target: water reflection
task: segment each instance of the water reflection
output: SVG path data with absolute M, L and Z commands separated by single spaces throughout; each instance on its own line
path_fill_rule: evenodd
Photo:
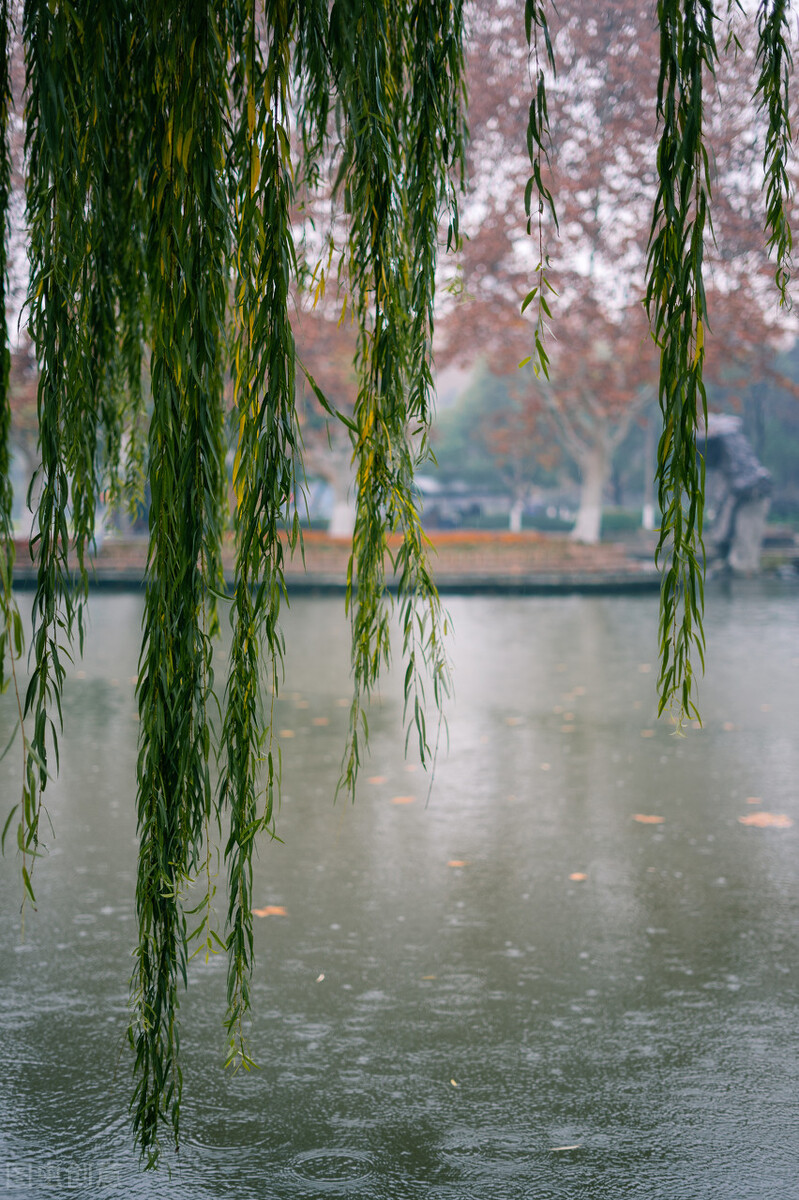
M 347 628 L 337 601 L 297 599 L 288 615 L 289 670 L 280 705 L 286 791 L 277 824 L 284 843 L 264 843 L 257 869 L 256 904 L 274 912 L 258 922 L 252 1049 L 263 1069 L 251 1076 L 223 1074 L 224 964 L 194 965 L 183 1007 L 186 1099 L 183 1152 L 156 1187 L 162 1196 L 459 1198 L 710 1196 L 771 1200 L 792 1192 L 798 1078 L 796 830 L 742 827 L 737 818 L 759 808 L 799 818 L 796 730 L 799 647 L 796 593 L 753 587 L 710 599 L 708 676 L 700 691 L 705 728 L 678 740 L 654 716 L 656 612 L 651 599 L 452 599 L 456 701 L 450 712 L 450 745 L 426 807 L 426 778 L 401 756 L 401 680 L 392 676 L 372 717 L 373 749 L 356 806 L 330 804 L 347 721 Z M 133 934 L 135 715 L 133 691 L 141 610 L 137 597 L 96 598 L 88 656 L 71 682 L 61 773 L 48 802 L 58 837 L 38 872 L 39 911 L 29 917 L 25 944 L 6 923 L 0 993 L 6 1069 L 0 1088 L 2 1186 L 9 1197 L 152 1195 L 154 1183 L 138 1176 L 125 1119 L 130 1066 L 122 1046 Z M 19 895 L 12 858 L 1 863 L 4 911 L 15 911 Z M 18 787 L 18 763 L 2 763 L 4 799 Z M 6 696 L 0 708 L 0 737 L 14 722 Z

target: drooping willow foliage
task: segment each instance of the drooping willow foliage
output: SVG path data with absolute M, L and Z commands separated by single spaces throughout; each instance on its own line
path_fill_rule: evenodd
M 41 461 L 33 552 L 37 565 L 31 679 L 24 698 L 19 692 L 20 620 L 13 600 L 7 338 L 0 345 L 0 684 L 13 680 L 19 702 L 24 775 L 22 798 L 6 822 L 22 855 L 24 886 L 32 900 L 31 868 L 40 847 L 41 800 L 56 765 L 66 658 L 81 641 L 98 495 L 133 496 L 150 481 L 150 536 L 138 693 L 141 727 L 138 766 L 138 941 L 132 985 L 133 1125 L 146 1162 L 155 1164 L 168 1129 L 177 1144 L 181 1102 L 178 1009 L 192 952 L 227 952 L 229 1063 L 250 1065 L 243 1037 L 253 956 L 252 857 L 257 834 L 271 830 L 280 767 L 270 708 L 281 679 L 284 556 L 300 539 L 292 502 L 302 448 L 295 406 L 297 361 L 291 323 L 293 297 L 304 272 L 295 237 L 302 191 L 330 179 L 347 229 L 339 250 L 357 330 L 358 394 L 349 424 L 357 470 L 357 511 L 349 585 L 354 696 L 341 782 L 354 790 L 366 734 L 366 703 L 389 653 L 389 573 L 398 585 L 409 728 L 428 757 L 424 677 L 439 708 L 447 686 L 443 619 L 429 569 L 413 484 L 415 466 L 426 454 L 431 411 L 435 278 L 440 229 L 450 248 L 459 242 L 457 196 L 465 158 L 463 0 L 126 0 L 25 0 L 21 31 L 26 63 L 26 158 L 30 272 L 27 319 L 40 371 L 38 398 Z M 664 577 L 662 698 L 691 706 L 691 647 L 701 646 L 701 470 L 696 463 L 696 420 L 704 402 L 702 248 L 708 218 L 709 182 L 702 124 L 702 85 L 716 58 L 711 0 L 663 0 L 658 199 L 650 244 L 648 306 L 662 356 L 661 551 L 672 556 Z M 787 3 L 761 5 L 758 94 L 770 125 L 766 149 L 767 219 L 783 299 L 791 269 L 785 160 L 789 148 Z M 543 176 L 549 139 L 543 62 L 553 63 L 546 2 L 527 0 L 525 16 L 535 62 L 528 148 L 533 171 L 523 204 L 541 245 L 534 354 L 543 370 L 547 279 L 540 214 L 556 208 Z M 4 298 L 9 187 L 9 7 L 0 2 L 0 285 Z M 213 927 L 211 852 L 217 840 L 223 849 L 228 885 L 225 930 Z M 224 681 L 216 682 L 213 644 L 223 611 L 232 624 L 232 643 Z M 222 574 L 221 541 L 231 520 L 235 531 L 235 575 L 228 596 Z M 229 421 L 236 447 L 231 480 L 226 468 Z M 188 906 L 188 885 L 200 880 L 200 900 Z
M 700 717 L 695 704 L 695 658 L 704 666 L 704 550 L 702 536 L 705 475 L 700 431 L 708 416 L 703 371 L 708 314 L 703 277 L 706 238 L 712 236 L 711 187 L 713 149 L 705 134 L 705 106 L 718 58 L 716 31 L 721 19 L 736 10 L 756 24 L 758 77 L 755 96 L 766 123 L 763 155 L 766 244 L 776 257 L 775 276 L 780 305 L 790 306 L 788 287 L 791 275 L 792 236 L 787 214 L 790 186 L 786 165 L 791 152 L 790 89 L 792 61 L 789 42 L 790 0 L 760 0 L 753 19 L 739 0 L 728 0 L 722 13 L 719 0 L 657 0 L 657 19 L 660 32 L 660 65 L 656 104 L 659 137 L 656 166 L 658 183 L 648 247 L 645 301 L 654 340 L 660 351 L 659 399 L 663 422 L 657 457 L 657 483 L 661 522 L 656 556 L 661 572 L 659 713 L 670 707 L 678 728 L 686 716 Z M 548 21 L 554 5 L 543 0 L 525 0 L 525 20 L 533 70 L 533 96 L 529 108 L 528 149 L 532 171 L 524 197 L 529 230 L 539 241 L 538 277 L 522 308 L 535 303 L 537 310 L 532 359 L 536 371 L 547 373 L 549 362 L 544 342 L 548 281 L 542 229 L 544 215 L 549 212 L 557 228 L 555 201 L 542 175 L 550 140 L 543 60 L 556 69 Z

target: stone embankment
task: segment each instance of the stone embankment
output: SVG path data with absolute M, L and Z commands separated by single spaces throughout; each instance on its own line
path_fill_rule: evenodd
M 653 546 L 604 543 L 593 546 L 581 545 L 562 537 L 532 532 L 513 534 L 500 531 L 435 532 L 430 557 L 434 577 L 441 593 L 496 592 L 527 594 L 581 591 L 610 593 L 658 589 L 658 577 L 653 561 Z M 304 558 L 298 549 L 286 559 L 285 574 L 289 589 L 295 591 L 341 591 L 345 590 L 350 549 L 349 541 L 332 539 L 317 531 L 304 531 Z M 123 540 L 107 537 L 92 561 L 92 582 L 99 587 L 122 589 L 143 586 L 148 546 L 145 539 Z M 24 545 L 18 547 L 15 575 L 16 586 L 29 587 L 35 584 L 35 568 Z M 232 578 L 234 557 L 232 545 L 223 553 L 226 578 Z

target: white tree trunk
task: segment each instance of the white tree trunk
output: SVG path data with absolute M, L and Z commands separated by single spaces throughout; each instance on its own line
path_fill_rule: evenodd
M 355 471 L 352 459 L 352 447 L 347 435 L 334 428 L 331 443 L 305 444 L 305 467 L 309 475 L 317 475 L 326 481 L 333 493 L 333 506 L 328 529 L 329 536 L 336 538 L 351 538 L 355 527 L 356 513 L 355 488 Z
M 607 449 L 602 445 L 594 445 L 580 459 L 581 483 L 580 504 L 575 524 L 570 536 L 572 540 L 589 544 L 596 544 L 600 539 L 603 492 L 610 473 L 610 463 Z
M 522 522 L 524 507 L 524 500 L 519 498 L 514 499 L 509 512 L 509 531 L 513 533 L 518 533 L 522 531 Z
M 327 464 L 326 479 L 333 492 L 333 506 L 328 529 L 329 536 L 335 538 L 351 538 L 355 527 L 356 515 L 355 484 L 355 476 L 351 460 L 351 450 L 348 445 L 340 448 L 336 454 L 328 455 Z
M 350 494 L 344 497 L 335 497 L 327 534 L 333 538 L 351 538 L 355 527 L 356 513 L 356 506 L 354 497 Z

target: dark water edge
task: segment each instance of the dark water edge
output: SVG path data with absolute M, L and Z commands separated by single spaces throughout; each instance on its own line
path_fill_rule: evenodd
M 441 757 L 430 802 L 422 773 L 402 757 L 400 678 L 391 677 L 372 716 L 372 753 L 355 806 L 331 803 L 347 719 L 347 625 L 338 600 L 298 598 L 287 615 L 288 673 L 278 712 L 285 758 L 279 843 L 263 844 L 257 871 L 257 904 L 287 909 L 258 923 L 251 1048 L 262 1069 L 250 1075 L 223 1073 L 224 963 L 194 964 L 183 1008 L 184 1146 L 157 1178 L 139 1175 L 127 1124 L 129 1065 L 123 1045 L 133 933 L 135 714 L 133 690 L 141 609 L 138 595 L 92 598 L 92 638 L 69 684 L 62 772 L 48 803 L 58 838 L 37 870 L 38 912 L 29 914 L 21 944 L 14 857 L 0 861 L 0 894 L 6 915 L 0 961 L 0 1020 L 5 1068 L 0 1084 L 0 1193 L 9 1197 L 388 1197 L 392 1200 L 655 1197 L 760 1200 L 796 1196 L 799 901 L 796 888 L 799 628 L 795 589 L 746 582 L 708 597 L 708 673 L 699 690 L 705 728 L 678 739 L 655 716 L 657 600 L 650 597 L 452 598 L 455 699 L 450 709 L 450 751 Z M 793 818 L 792 827 L 756 828 L 739 822 L 756 810 Z M 11 755 L 0 765 L 3 802 L 10 804 L 18 778 Z M 0 735 L 12 729 L 9 696 L 0 702 Z

